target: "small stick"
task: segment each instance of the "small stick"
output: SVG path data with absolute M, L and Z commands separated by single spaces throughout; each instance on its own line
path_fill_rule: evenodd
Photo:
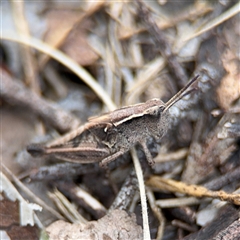
M 109 210 L 110 211 L 115 210 L 113 209 L 127 210 L 136 192 L 137 188 L 137 179 L 135 171 L 132 171 L 128 176 L 125 181 L 117 195 Z
M 42 98 L 35 93 L 29 90 L 18 80 L 13 78 L 6 72 L 2 70 L 1 77 L 1 83 L 0 94 L 2 99 L 9 103 L 26 107 L 34 112 L 53 126 L 61 132 L 66 132 L 72 129 L 77 127 L 80 123 L 79 119 L 74 116 L 70 113 L 59 107 L 54 104 L 47 101 Z
M 147 26 L 147 28 L 149 32 L 154 38 L 156 44 L 159 49 L 160 53 L 165 57 L 168 63 L 169 69 L 178 81 L 179 82 L 179 86 L 182 87 L 186 84 L 187 80 L 188 79 L 184 69 L 177 60 L 176 56 L 173 53 L 170 46 L 167 41 L 163 33 L 158 27 L 155 21 L 152 16 L 150 11 L 142 0 L 136 0 L 137 3 L 140 11 L 140 15 Z

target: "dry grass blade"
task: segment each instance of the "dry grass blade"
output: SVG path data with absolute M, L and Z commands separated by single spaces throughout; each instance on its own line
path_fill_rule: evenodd
M 20 49 L 22 57 L 22 64 L 24 71 L 26 79 L 27 84 L 29 84 L 32 90 L 38 94 L 40 93 L 40 88 L 37 80 L 36 65 L 37 67 L 36 62 L 34 57 L 29 46 L 20 46 Z M 24 1 L 11 1 L 14 20 L 17 30 L 20 35 L 23 35 L 30 36 L 29 28 L 28 23 L 25 16 Z
M 155 162 L 157 163 L 170 161 L 174 161 L 182 159 L 186 157 L 188 153 L 188 150 L 185 148 L 181 149 L 180 149 L 174 152 L 163 153 L 159 153 L 154 159 Z
M 86 223 L 87 221 L 84 217 L 80 215 L 75 206 L 73 206 L 65 196 L 60 192 L 56 189 L 55 190 L 53 193 L 48 193 L 49 197 L 53 199 L 53 200 L 60 210 L 68 220 L 74 223 Z
M 165 225 L 165 220 L 162 212 L 160 208 L 157 206 L 156 201 L 156 200 L 152 191 L 148 189 L 147 188 L 147 193 L 148 201 L 152 210 L 154 213 L 159 222 L 158 232 L 157 235 L 156 240 L 161 240 L 163 236 Z
M 70 69 L 86 83 L 98 96 L 106 105 L 109 109 L 109 110 L 113 110 L 117 108 L 111 99 L 105 91 L 88 72 L 74 61 L 62 52 L 58 50 L 53 48 L 42 41 L 34 38 L 33 37 L 21 36 L 17 35 L 13 33 L 2 33 L 1 38 L 7 40 L 19 42 L 37 49 L 42 52 L 49 55 L 53 58 L 61 63 Z
M 240 194 L 230 194 L 223 191 L 213 191 L 209 190 L 204 187 L 196 185 L 192 185 L 186 184 L 182 182 L 176 181 L 175 180 L 160 178 L 162 177 L 153 176 L 148 180 L 146 184 L 151 187 L 158 188 L 156 189 L 162 190 L 181 193 L 196 197 L 206 197 L 215 198 L 219 199 L 223 201 L 227 201 L 233 203 L 237 205 L 240 205 Z
M 229 19 L 240 12 L 240 3 L 238 2 L 231 8 L 216 18 L 209 22 L 205 25 L 203 26 L 194 33 L 188 37 L 182 41 L 188 41 L 193 38 L 194 38 L 211 29 L 217 26 L 225 21 Z
M 39 198 L 33 193 L 19 180 L 18 179 L 5 165 L 1 164 L 1 166 L 11 177 L 16 185 L 27 195 L 31 198 L 32 198 L 34 202 L 35 202 L 41 206 L 46 210 L 59 219 L 64 219 L 63 216 L 56 211 L 52 208 L 50 207 L 43 201 Z
M 138 100 L 140 95 L 145 91 L 147 86 L 153 81 L 164 68 L 166 63 L 162 57 L 158 58 L 157 58 L 152 61 L 144 66 L 138 73 L 133 83 L 128 90 L 128 94 L 126 97 L 126 103 L 130 105 L 136 103 Z
M 194 197 L 188 197 L 186 198 L 178 198 L 172 199 L 158 200 L 156 201 L 156 205 L 162 208 L 172 208 L 186 206 L 194 205 L 198 204 L 203 201 L 198 199 Z
M 137 154 L 135 148 L 132 148 L 131 153 L 133 160 L 134 165 L 136 172 L 137 177 L 139 185 L 140 195 L 141 202 L 142 208 L 143 227 L 143 239 L 146 240 L 151 239 L 150 234 L 149 224 L 148 217 L 147 205 L 146 198 L 145 186 L 144 185 L 143 175 L 140 163 L 138 159 Z

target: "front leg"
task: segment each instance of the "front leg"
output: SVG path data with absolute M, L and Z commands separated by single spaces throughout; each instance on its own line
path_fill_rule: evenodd
M 113 161 L 117 158 L 122 155 L 130 149 L 121 148 L 123 149 L 121 149 L 117 152 L 107 157 L 100 161 L 99 165 L 102 167 L 106 167 L 107 165 L 108 164 Z M 146 141 L 141 141 L 140 143 L 143 149 L 148 162 L 150 166 L 153 166 L 155 163 L 149 150 L 146 144 Z
M 140 143 L 143 148 L 145 155 L 150 166 L 153 166 L 155 163 L 149 150 L 147 146 L 146 141 L 141 141 Z

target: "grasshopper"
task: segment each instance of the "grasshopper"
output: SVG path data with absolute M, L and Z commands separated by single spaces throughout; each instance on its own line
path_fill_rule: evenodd
M 95 117 L 91 117 L 88 122 L 84 125 L 64 136 L 44 146 L 34 144 L 27 146 L 27 151 L 33 156 L 41 156 L 52 155 L 60 159 L 72 162 L 86 163 L 99 162 L 101 166 L 105 166 L 109 163 L 125 153 L 132 147 L 139 143 L 142 147 L 146 156 L 147 160 L 150 165 L 154 164 L 152 156 L 146 144 L 147 140 L 150 136 L 158 140 L 162 138 L 169 129 L 169 108 L 185 96 L 194 90 L 195 86 L 190 89 L 190 86 L 197 82 L 198 76 L 196 76 L 182 89 L 167 102 L 165 103 L 159 99 L 155 98 L 145 102 L 120 108 L 114 111 Z

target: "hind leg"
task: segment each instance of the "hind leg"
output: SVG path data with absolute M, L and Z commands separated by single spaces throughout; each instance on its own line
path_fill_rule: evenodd
M 126 152 L 128 151 L 126 149 L 122 149 L 117 152 L 107 157 L 102 160 L 101 161 L 99 164 L 101 167 L 106 167 L 107 165 L 108 164 L 113 161 L 117 158 L 122 155 Z

